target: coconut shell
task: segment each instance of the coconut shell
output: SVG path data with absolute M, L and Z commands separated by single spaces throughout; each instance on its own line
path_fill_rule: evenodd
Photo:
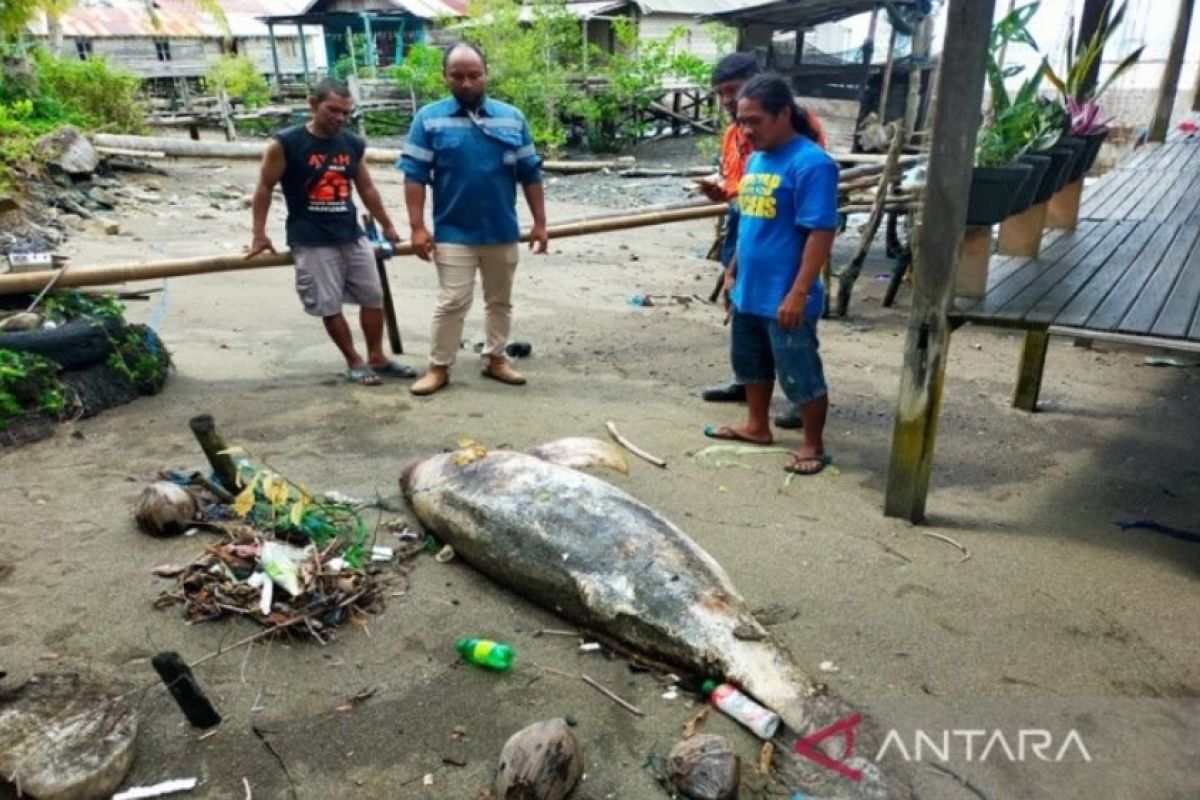
M 501 752 L 495 780 L 495 800 L 561 800 L 568 797 L 579 781 L 583 771 L 583 759 L 577 740 L 563 718 L 556 718 L 535 723 L 517 732 L 508 739 Z
M 42 800 L 88 800 L 111 797 L 123 780 L 133 761 L 137 719 L 133 707 L 117 699 L 114 691 L 105 686 L 87 682 L 75 674 L 40 674 L 14 691 L 0 694 L 0 776 L 15 783 L 23 794 Z
M 731 800 L 737 797 L 740 776 L 739 759 L 729 742 L 724 737 L 710 734 L 701 734 L 679 742 L 669 754 L 667 767 L 670 784 L 683 796 L 692 800 Z
M 195 499 L 187 490 L 176 484 L 165 481 L 158 481 L 146 487 L 135 504 L 134 516 L 140 530 L 149 535 L 157 537 L 175 536 L 181 534 L 191 526 L 197 517 L 199 509 Z

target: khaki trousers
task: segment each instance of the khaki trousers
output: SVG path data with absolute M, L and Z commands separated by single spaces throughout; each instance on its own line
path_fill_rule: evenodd
M 503 356 L 511 329 L 512 311 L 511 299 L 514 276 L 519 252 L 517 243 L 494 245 L 466 245 L 437 243 L 435 256 L 440 288 L 438 303 L 433 316 L 430 363 L 447 367 L 453 364 L 460 348 L 465 317 L 473 302 L 476 270 L 480 274 L 485 305 L 485 340 L 484 357 Z

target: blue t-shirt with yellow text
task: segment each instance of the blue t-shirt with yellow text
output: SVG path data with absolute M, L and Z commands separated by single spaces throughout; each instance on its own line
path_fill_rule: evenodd
M 837 227 L 837 200 L 838 166 L 818 145 L 806 137 L 799 136 L 771 151 L 756 151 L 751 157 L 739 185 L 738 200 L 741 218 L 737 242 L 737 274 L 731 300 L 740 313 L 775 317 L 779 306 L 794 283 L 809 230 L 831 230 Z M 819 317 L 824 308 L 824 286 L 818 279 L 810 290 L 805 314 L 811 319 Z

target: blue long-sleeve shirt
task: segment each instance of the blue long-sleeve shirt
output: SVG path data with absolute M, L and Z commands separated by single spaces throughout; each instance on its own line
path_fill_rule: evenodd
M 522 113 L 512 106 L 487 97 L 473 116 L 454 97 L 426 105 L 415 116 L 398 166 L 408 181 L 431 185 L 433 190 L 434 240 L 438 242 L 472 245 L 505 244 L 519 241 L 519 229 L 516 211 L 516 185 L 542 183 L 541 161 L 536 153 L 529 127 Z

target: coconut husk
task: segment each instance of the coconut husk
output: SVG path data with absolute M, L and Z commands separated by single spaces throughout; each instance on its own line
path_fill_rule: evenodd
M 535 723 L 519 731 L 509 738 L 501 752 L 495 783 L 495 800 L 562 800 L 570 795 L 582 775 L 583 759 L 575 736 L 561 717 Z
M 119 699 L 117 693 L 105 685 L 88 682 L 75 673 L 38 675 L 13 691 L 0 693 L 0 778 L 15 784 L 19 794 L 46 800 L 86 800 L 111 796 L 123 780 L 133 761 L 137 722 L 134 709 Z
M 157 481 L 146 487 L 141 494 L 135 504 L 134 516 L 140 530 L 150 536 L 163 537 L 180 535 L 193 525 L 199 514 L 199 506 L 192 494 L 182 486 L 166 481 Z
M 739 758 L 728 741 L 723 737 L 711 734 L 700 734 L 677 743 L 668 756 L 667 771 L 671 786 L 684 797 L 694 800 L 730 800 L 737 796 L 740 775 Z

